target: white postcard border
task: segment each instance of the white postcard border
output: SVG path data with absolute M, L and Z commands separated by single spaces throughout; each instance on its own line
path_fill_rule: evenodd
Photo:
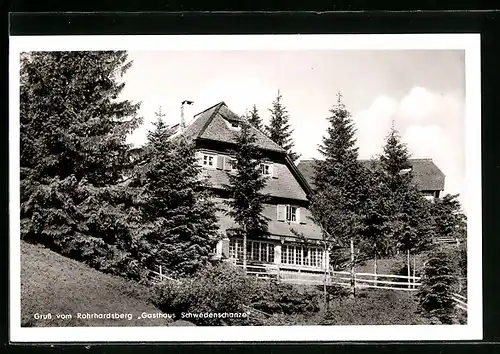
M 482 239 L 481 185 L 480 34 L 399 34 L 395 35 L 204 35 L 172 36 L 10 36 L 9 69 L 9 113 L 9 152 L 10 279 L 10 341 L 17 342 L 133 342 L 139 341 L 166 342 L 303 341 L 424 341 L 453 340 L 482 340 Z M 465 49 L 466 79 L 466 188 L 468 222 L 468 324 L 449 326 L 306 326 L 267 327 L 121 327 L 21 328 L 20 271 L 19 144 L 19 53 L 26 51 L 85 50 L 113 50 L 143 51 L 194 50 L 198 51 L 233 50 L 364 50 Z

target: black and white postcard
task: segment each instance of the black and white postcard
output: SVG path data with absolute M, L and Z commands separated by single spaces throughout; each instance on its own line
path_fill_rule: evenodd
M 10 334 L 13 342 L 150 341 L 163 342 L 453 340 L 482 340 L 480 37 L 474 34 L 412 35 L 200 35 L 172 36 L 12 36 L 10 44 Z

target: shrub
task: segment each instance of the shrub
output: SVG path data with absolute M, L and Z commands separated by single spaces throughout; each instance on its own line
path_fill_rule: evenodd
M 166 281 L 155 286 L 152 301 L 164 312 L 174 313 L 177 319 L 188 320 L 198 325 L 215 325 L 244 324 L 248 322 L 247 318 L 240 318 L 232 317 L 220 318 L 216 316 L 208 317 L 193 317 L 203 313 L 232 313 L 248 314 L 248 309 L 244 307 L 250 304 L 251 297 L 257 286 L 255 280 L 244 275 L 242 270 L 226 263 L 215 266 L 210 266 L 202 270 L 192 277 L 173 281 Z
M 369 290 L 360 290 L 355 299 L 346 298 L 337 300 L 332 302 L 329 310 L 320 322 L 321 325 L 421 325 L 430 323 L 427 319 L 419 315 L 418 310 L 418 302 L 412 294 L 402 291 L 371 289 Z
M 316 288 L 306 287 L 302 287 L 290 284 L 279 284 L 273 281 L 271 282 L 263 282 L 259 284 L 258 291 L 253 294 L 251 305 L 257 309 L 272 314 L 284 314 L 286 315 L 311 313 L 318 312 L 320 308 L 321 294 Z
M 152 298 L 153 303 L 166 313 L 174 313 L 177 319 L 188 320 L 198 325 L 261 325 L 285 322 L 291 324 L 304 322 L 303 318 L 298 318 L 301 314 L 306 317 L 319 311 L 322 293 L 314 287 L 308 287 L 286 284 L 279 284 L 274 281 L 259 280 L 244 275 L 241 269 L 227 263 L 223 263 L 216 266 L 206 268 L 199 272 L 194 277 L 171 281 L 166 281 L 155 286 Z M 194 314 L 205 313 L 236 313 L 245 314 L 245 317 L 205 318 L 187 317 L 188 313 Z M 292 319 L 294 315 L 298 319 Z
M 425 266 L 421 282 L 422 284 L 418 294 L 420 299 L 420 307 L 424 314 L 429 317 L 434 317 L 444 324 L 453 324 L 455 309 L 455 304 L 452 298 L 453 291 L 456 281 L 454 263 L 452 258 L 449 253 L 438 248 L 430 254 L 429 259 Z

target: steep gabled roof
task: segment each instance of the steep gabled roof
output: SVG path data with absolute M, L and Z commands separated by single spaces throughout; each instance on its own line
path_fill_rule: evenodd
M 412 167 L 412 171 L 414 178 L 414 182 L 417 186 L 419 190 L 423 191 L 444 190 L 445 179 L 445 175 L 435 164 L 430 157 L 426 159 L 410 159 L 409 161 Z M 298 164 L 298 168 L 307 181 L 312 185 L 313 179 L 315 160 L 303 160 Z M 374 162 L 376 168 L 379 163 L 375 160 L 358 160 L 366 168 L 372 168 L 372 162 Z
M 195 115 L 193 122 L 186 128 L 186 136 L 195 139 L 200 139 L 217 141 L 229 143 L 235 143 L 235 133 L 229 128 L 228 123 L 232 121 L 241 121 L 241 117 L 240 117 L 229 109 L 224 102 L 221 102 Z M 284 153 L 285 153 L 285 150 L 275 143 L 259 130 L 252 126 L 251 128 L 257 139 L 256 143 L 261 149 Z
M 236 131 L 231 127 L 231 123 L 237 122 L 241 122 L 242 118 L 230 110 L 224 102 L 221 102 L 195 115 L 193 120 L 186 129 L 185 133 L 187 137 L 196 140 L 205 140 L 223 142 L 233 144 L 236 142 Z M 251 126 L 251 130 L 255 134 L 256 140 L 256 144 L 260 149 L 282 154 L 284 158 L 284 163 L 290 171 L 295 181 L 286 183 L 278 183 L 277 181 L 271 180 L 268 187 L 271 194 L 278 196 L 285 194 L 294 199 L 307 200 L 307 196 L 311 195 L 311 188 L 308 182 L 302 175 L 296 166 L 286 153 L 286 151 L 255 127 Z M 225 183 L 225 173 L 220 174 L 212 171 L 213 176 L 210 176 L 216 185 Z M 303 190 L 298 190 L 291 186 L 296 185 L 295 180 Z

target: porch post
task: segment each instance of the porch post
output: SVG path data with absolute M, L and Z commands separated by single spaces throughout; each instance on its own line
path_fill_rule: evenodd
M 282 250 L 281 243 L 276 243 L 274 246 L 274 264 L 276 264 L 277 272 L 277 280 L 279 283 L 280 279 L 280 274 L 281 258 Z

